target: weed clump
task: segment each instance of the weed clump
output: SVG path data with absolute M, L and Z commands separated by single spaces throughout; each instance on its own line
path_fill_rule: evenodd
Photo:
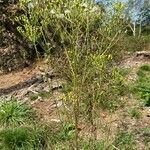
M 11 101 L 1 102 L 0 105 L 0 124 L 3 126 L 15 125 L 15 126 L 23 124 L 28 121 L 32 118 L 34 113 L 33 112 L 30 107 L 24 104 L 21 104 L 21 103 L 14 100 L 9 100 Z
M 27 105 L 12 99 L 8 101 L 1 102 L 0 107 L 0 149 L 5 150 L 32 150 L 37 149 L 35 150 L 45 149 L 49 149 L 48 147 L 52 144 L 50 143 L 55 143 L 57 138 L 56 137 L 54 132 L 52 132 L 51 125 L 47 126 L 37 122 L 37 119 L 32 108 Z
M 131 118 L 139 119 L 141 116 L 141 114 L 139 110 L 137 109 L 139 108 L 132 108 L 129 112 L 129 116 L 130 114 Z
M 0 135 L 1 145 L 2 149 L 15 150 L 23 150 L 40 149 L 44 149 L 46 143 L 43 135 L 43 132 L 40 131 L 40 129 L 37 129 L 33 127 L 21 126 L 20 127 L 10 128 L 6 128 L 0 131 Z

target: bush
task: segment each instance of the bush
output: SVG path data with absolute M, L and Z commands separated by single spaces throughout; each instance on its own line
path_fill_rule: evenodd
M 95 110 L 99 107 L 110 110 L 116 108 L 118 105 L 118 94 L 122 94 L 123 83 L 122 78 L 118 71 L 111 65 L 113 58 L 118 56 L 121 54 L 122 46 L 120 46 L 120 42 L 124 34 L 124 24 L 121 18 L 124 10 L 124 5 L 121 3 L 112 3 L 106 14 L 101 5 L 97 5 L 94 1 L 75 0 L 75 1 L 66 0 L 50 1 L 43 1 L 43 3 L 35 1 L 31 2 L 20 0 L 20 5 L 23 10 L 28 13 L 28 15 L 24 14 L 16 19 L 20 24 L 18 31 L 31 42 L 32 42 L 38 54 L 37 43 L 40 44 L 53 66 L 67 81 L 64 92 L 63 99 L 66 105 L 72 105 L 73 110 L 72 113 L 69 112 L 70 121 L 73 115 L 75 127 L 75 144 L 74 146 L 77 150 L 79 146 L 78 139 L 78 123 L 80 115 L 85 111 L 81 108 L 86 108 L 86 115 L 92 126 L 94 126 L 93 121 L 95 117 Z

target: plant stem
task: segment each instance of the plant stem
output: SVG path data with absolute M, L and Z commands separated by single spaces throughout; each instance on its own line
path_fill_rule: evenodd
M 79 146 L 78 139 L 79 139 L 78 134 L 78 110 L 79 106 L 77 105 L 79 105 L 78 100 L 77 100 L 74 105 L 74 111 L 75 125 L 75 149 L 78 150 L 79 150 Z

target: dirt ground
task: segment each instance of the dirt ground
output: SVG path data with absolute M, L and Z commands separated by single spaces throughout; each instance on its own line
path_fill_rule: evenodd
M 19 83 L 24 81 L 32 77 L 41 73 L 42 72 L 47 71 L 45 70 L 49 67 L 48 66 L 44 61 L 40 60 L 41 61 L 38 61 L 30 66 L 23 69 L 19 71 L 12 71 L 11 73 L 5 74 L 0 75 L 0 88 L 6 88 Z

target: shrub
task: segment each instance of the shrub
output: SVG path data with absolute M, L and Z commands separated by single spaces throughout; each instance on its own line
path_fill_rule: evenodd
M 16 19 L 21 24 L 18 28 L 19 32 L 31 42 L 32 42 L 36 49 L 37 42 L 41 45 L 45 51 L 46 55 L 51 58 L 52 66 L 67 80 L 66 87 L 70 90 L 65 90 L 63 99 L 66 104 L 71 104 L 73 107 L 73 113 L 68 115 L 72 115 L 74 119 L 75 129 L 75 144 L 74 146 L 77 150 L 79 146 L 78 139 L 78 124 L 80 112 L 83 112 L 81 106 L 86 107 L 86 115 L 89 119 L 92 126 L 94 126 L 94 121 L 95 114 L 94 110 L 98 107 L 109 109 L 115 108 L 118 103 L 117 95 L 124 92 L 117 87 L 123 87 L 122 79 L 117 70 L 111 66 L 112 58 L 121 55 L 121 49 L 119 43 L 124 35 L 124 24 L 121 18 L 124 10 L 124 5 L 121 3 L 112 3 L 108 10 L 106 9 L 107 13 L 98 5 L 93 1 L 76 0 L 72 1 L 68 0 L 48 1 L 43 1 L 43 3 L 35 1 L 32 2 L 20 0 L 20 5 L 23 10 L 28 13 L 28 15 L 24 14 Z M 54 57 L 50 57 L 53 51 Z

